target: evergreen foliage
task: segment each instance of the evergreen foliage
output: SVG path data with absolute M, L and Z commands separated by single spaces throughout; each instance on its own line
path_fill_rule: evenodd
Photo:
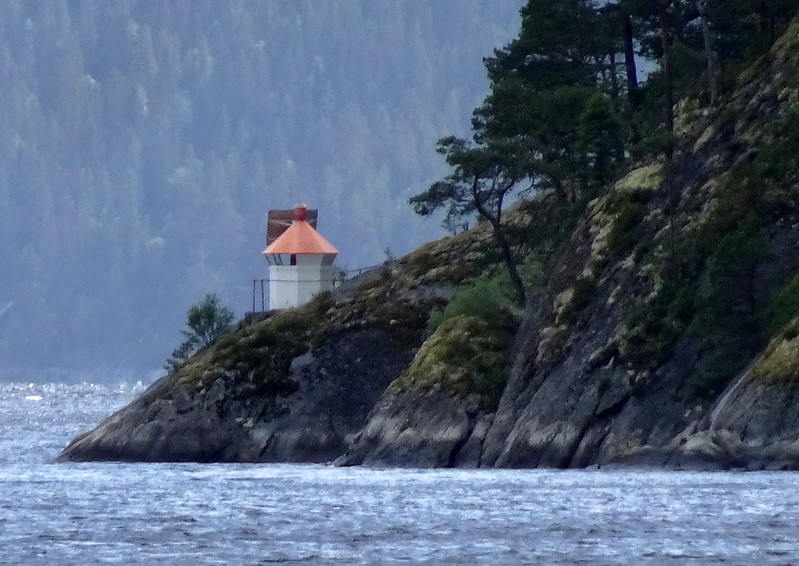
M 761 222 L 753 213 L 743 218 L 735 229 L 722 237 L 709 260 L 708 278 L 710 282 L 705 293 L 699 296 L 696 302 L 697 312 L 692 325 L 694 330 L 709 353 L 708 359 L 699 367 L 690 384 L 697 395 L 706 396 L 716 392 L 730 376 L 735 375 L 762 345 L 759 313 L 753 274 L 765 257 L 766 244 L 760 232 Z
M 447 210 L 445 223 L 451 222 L 453 218 L 478 212 L 480 217 L 489 221 L 493 230 L 493 234 L 508 271 L 517 301 L 521 306 L 525 301 L 525 289 L 516 265 L 518 261 L 511 246 L 503 219 L 504 203 L 517 191 L 526 192 L 533 187 L 520 187 L 519 183 L 523 176 L 514 159 L 509 153 L 509 148 L 500 144 L 476 146 L 456 137 L 439 139 L 438 151 L 446 156 L 446 160 L 454 171 L 443 180 L 433 183 L 427 191 L 411 198 L 409 202 L 418 214 L 427 215 L 443 207 Z
M 518 37 L 484 60 L 491 86 L 484 103 L 472 112 L 472 142 L 453 136 L 439 139 L 438 149 L 452 170 L 450 174 L 410 200 L 416 212 L 425 216 L 440 208 L 447 211 L 445 223 L 452 225 L 456 218 L 476 214 L 489 221 L 520 304 L 527 299 L 502 217 L 503 205 L 532 191 L 551 191 L 559 201 L 584 203 L 610 182 L 619 166 L 629 155 L 663 154 L 668 166 L 673 156 L 675 136 L 674 103 L 681 95 L 698 94 L 695 86 L 704 82 L 711 104 L 717 104 L 720 93 L 719 72 L 749 62 L 768 46 L 753 40 L 746 31 L 755 20 L 763 33 L 767 28 L 772 41 L 799 8 L 780 1 L 767 8 L 764 3 L 743 2 L 739 13 L 734 25 L 722 12 L 721 3 L 710 0 L 622 0 L 604 5 L 587 0 L 529 0 L 521 11 L 522 25 Z M 645 211 L 642 202 L 628 201 L 618 210 L 610 245 L 620 248 Z M 657 60 L 660 66 L 643 85 L 638 84 L 634 45 L 638 44 L 640 54 Z M 722 54 L 719 45 L 742 47 Z M 621 116 L 626 117 L 628 128 L 623 127 Z
M 215 294 L 207 294 L 201 301 L 190 307 L 187 313 L 186 325 L 188 329 L 180 331 L 185 339 L 179 347 L 175 349 L 165 365 L 165 369 L 172 371 L 176 369 L 194 352 L 198 349 L 206 346 L 231 330 L 234 317 L 233 312 L 222 304 Z
M 598 190 L 606 184 L 613 175 L 614 163 L 622 161 L 624 157 L 624 146 L 623 127 L 608 98 L 600 93 L 595 93 L 586 102 L 579 117 L 577 133 L 577 143 L 576 147 L 583 160 L 581 168 L 587 172 L 588 176 L 584 181 L 584 185 L 587 189 L 593 185 Z
M 799 272 L 796 272 L 775 294 L 767 307 L 765 324 L 767 336 L 772 336 L 779 330 L 796 317 L 799 316 Z

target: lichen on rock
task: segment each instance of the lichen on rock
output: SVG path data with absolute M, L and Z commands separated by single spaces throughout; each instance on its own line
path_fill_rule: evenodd
M 768 383 L 777 384 L 793 382 L 799 382 L 799 316 L 792 321 L 772 339 L 762 355 L 755 363 L 752 369 L 752 378 Z

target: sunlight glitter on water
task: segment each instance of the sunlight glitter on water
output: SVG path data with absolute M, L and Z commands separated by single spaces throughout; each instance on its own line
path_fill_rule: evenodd
M 799 475 L 791 473 L 695 473 L 612 471 L 484 470 L 375 470 L 304 465 L 133 464 L 49 464 L 68 441 L 138 395 L 145 386 L 76 384 L 32 385 L 0 385 L 0 564 L 220 564 L 250 564 L 276 562 L 311 564 L 792 564 L 799 558 L 799 494 L 794 487 Z M 26 396 L 42 396 L 38 402 L 25 401 Z

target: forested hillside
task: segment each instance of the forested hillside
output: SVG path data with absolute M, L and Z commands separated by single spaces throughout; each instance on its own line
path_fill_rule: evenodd
M 352 268 L 382 262 L 387 252 L 401 254 L 439 233 L 438 223 L 415 217 L 406 200 L 443 172 L 443 164 L 432 149 L 437 137 L 468 130 L 470 110 L 484 97 L 488 85 L 481 59 L 518 32 L 519 0 L 298 1 L 147 0 L 5 1 L 0 21 L 0 368 L 60 366 L 84 368 L 102 364 L 156 368 L 176 343 L 186 308 L 207 292 L 216 292 L 241 315 L 250 301 L 250 279 L 266 275 L 261 252 L 266 209 L 291 207 L 299 198 L 320 211 L 320 229 L 340 249 L 342 266 Z

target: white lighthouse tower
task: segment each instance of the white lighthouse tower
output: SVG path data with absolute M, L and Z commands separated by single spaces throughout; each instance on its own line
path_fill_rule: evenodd
M 334 271 L 332 264 L 338 252 L 306 219 L 308 209 L 304 203 L 298 203 L 294 209 L 294 218 L 290 225 L 263 250 L 269 264 L 269 301 L 270 309 L 278 309 L 298 306 L 304 304 L 317 293 L 333 289 Z

